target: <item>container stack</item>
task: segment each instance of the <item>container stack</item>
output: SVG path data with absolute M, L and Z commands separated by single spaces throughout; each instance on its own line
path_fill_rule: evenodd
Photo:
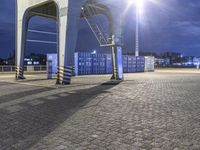
M 126 74 L 128 71 L 128 55 L 123 55 L 123 70 Z
M 94 53 L 96 54 L 81 52 L 75 53 L 75 75 L 80 75 L 99 74 L 111 74 L 113 70 L 112 67 L 112 55 L 110 54 L 103 54 L 99 53 L 99 54 Z M 123 55 L 123 69 L 124 73 L 131 73 L 149 71 L 154 71 L 154 57 L 147 57 L 141 56 L 137 57 L 132 55 Z
M 106 55 L 104 54 L 92 54 L 92 63 L 91 68 L 92 66 L 92 73 L 90 74 L 105 74 L 106 72 Z
M 136 65 L 136 72 L 144 72 L 145 59 L 144 56 L 140 56 L 136 57 L 137 64 Z
M 128 56 L 127 59 L 128 60 L 127 65 L 128 63 L 127 73 L 133 72 L 132 71 L 133 66 L 132 57 L 134 56 Z
M 128 63 L 127 69 L 127 73 L 128 73 L 136 72 L 136 57 L 134 56 L 128 55 L 127 58 L 127 62 L 128 60 L 127 65 Z M 124 70 L 124 72 L 125 72 L 125 71 Z
M 140 72 L 144 72 L 144 57 L 142 56 L 137 57 L 132 55 L 123 55 L 123 65 L 124 73 L 131 73 Z
M 99 54 L 99 74 L 105 74 L 106 72 L 106 55 L 104 54 Z
M 145 56 L 145 72 L 154 72 L 154 66 L 155 58 L 152 56 Z
M 92 65 L 92 57 L 90 53 L 82 53 L 81 55 L 83 56 L 82 60 L 79 56 L 79 59 L 81 59 L 82 64 L 85 64 L 85 66 L 81 66 L 82 70 L 81 71 L 83 74 L 84 76 L 84 74 L 89 75 L 92 73 L 92 67 L 91 69 Z
M 92 73 L 92 55 L 89 53 L 85 53 L 81 52 L 79 53 L 75 53 L 75 75 L 88 75 Z
M 134 73 L 137 72 L 137 58 L 138 57 L 132 56 L 132 69 L 130 73 Z
M 112 69 L 113 68 L 107 70 L 107 66 L 106 68 L 107 63 L 111 63 L 110 67 L 111 66 L 112 67 L 112 63 L 111 54 L 109 60 L 107 60 L 107 55 L 105 54 L 94 54 L 82 52 L 78 52 L 76 53 L 75 54 L 75 75 L 83 75 L 100 74 L 106 74 L 106 72 L 111 73 L 112 73 Z
M 113 70 L 112 63 L 112 56 L 113 55 L 109 54 L 104 55 L 106 56 L 106 74 L 111 74 Z
M 92 56 L 92 67 L 91 65 L 92 73 L 90 74 L 99 74 L 100 70 L 99 72 L 99 62 L 98 55 L 94 54 Z

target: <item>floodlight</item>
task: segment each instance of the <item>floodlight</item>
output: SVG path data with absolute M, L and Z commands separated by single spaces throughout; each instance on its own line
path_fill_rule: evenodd
M 128 4 L 129 6 L 134 4 L 135 5 L 138 12 L 140 13 L 144 12 L 143 11 L 144 0 L 128 0 Z

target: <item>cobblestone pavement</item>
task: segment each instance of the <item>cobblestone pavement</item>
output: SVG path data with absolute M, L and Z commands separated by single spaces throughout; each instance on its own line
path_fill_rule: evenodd
M 125 81 L 118 84 L 114 82 L 108 82 L 109 76 L 90 76 L 74 78 L 72 85 L 61 87 L 50 84 L 50 81 L 28 80 L 16 83 L 10 79 L 4 79 L 0 77 L 0 150 L 96 150 L 140 150 L 144 149 L 149 150 L 200 150 L 200 74 L 192 73 L 167 73 L 155 72 L 157 73 L 125 74 Z

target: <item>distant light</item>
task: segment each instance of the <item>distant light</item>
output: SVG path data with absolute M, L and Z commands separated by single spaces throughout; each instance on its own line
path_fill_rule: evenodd
M 145 0 L 128 0 L 128 5 L 133 5 L 134 3 L 136 7 L 140 9 L 143 9 L 144 1 Z
M 135 0 L 128 0 L 128 4 L 129 6 L 133 4 L 134 2 L 133 1 Z
M 135 2 L 136 8 L 139 14 L 141 15 L 143 13 L 144 1 L 142 0 L 135 0 Z
M 142 0 L 134 0 L 135 6 L 136 4 L 137 9 L 143 9 L 144 1 Z
M 39 65 L 39 62 L 38 61 L 34 61 L 33 64 L 35 65 Z
M 144 0 L 127 0 L 128 4 L 128 8 L 129 7 L 133 5 L 135 5 L 136 11 L 138 14 L 138 15 L 142 15 L 144 11 Z
M 32 65 L 32 62 L 30 61 L 27 62 L 28 65 Z
M 96 50 L 95 49 L 92 53 L 92 54 L 96 54 Z

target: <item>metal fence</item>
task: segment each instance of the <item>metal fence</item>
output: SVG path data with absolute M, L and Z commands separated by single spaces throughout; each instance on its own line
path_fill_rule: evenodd
M 24 66 L 24 71 L 29 71 L 27 72 L 32 71 L 46 71 L 47 69 L 45 65 L 36 65 L 34 66 Z M 17 68 L 15 66 L 11 66 L 3 65 L 5 66 L 0 66 L 0 72 L 15 72 L 15 68 Z

